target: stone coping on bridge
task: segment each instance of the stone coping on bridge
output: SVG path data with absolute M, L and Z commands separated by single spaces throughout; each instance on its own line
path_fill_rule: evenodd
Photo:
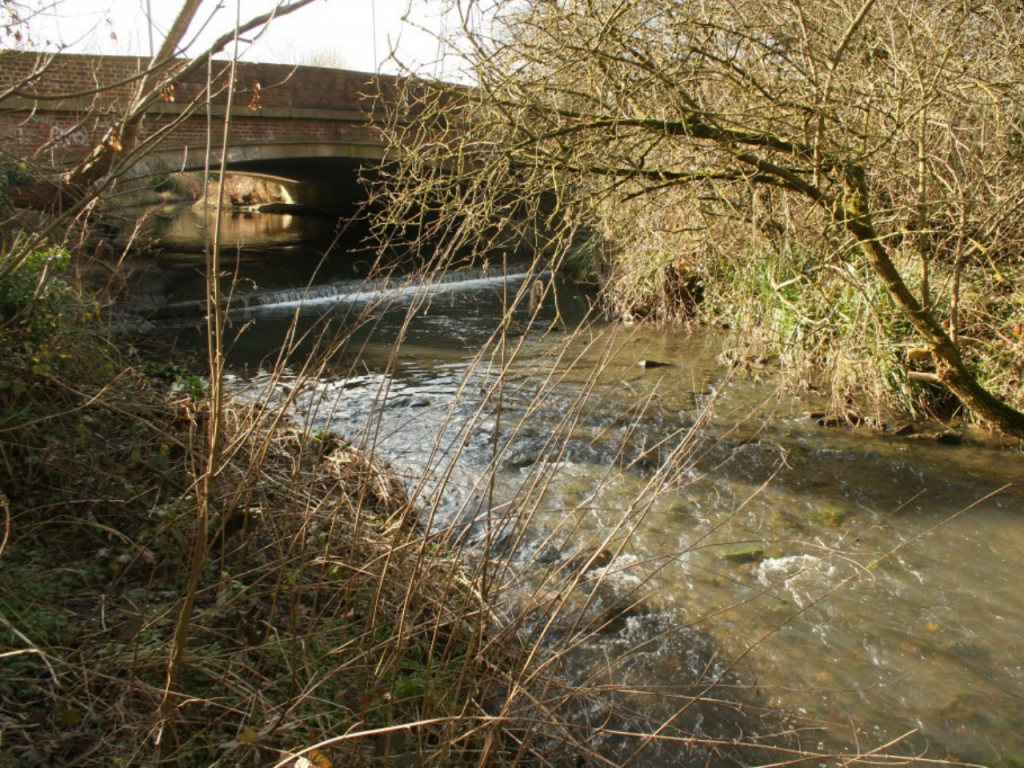
M 256 111 L 244 105 L 234 105 L 231 112 L 232 117 L 257 118 L 275 118 L 299 120 L 331 120 L 347 122 L 375 122 L 385 119 L 383 114 L 366 111 L 295 107 L 262 107 Z M 28 97 L 12 96 L 0 101 L 0 111 L 33 112 L 60 112 L 84 114 L 97 109 L 97 104 L 94 100 L 82 98 L 65 99 L 58 102 L 47 103 L 45 107 L 41 107 L 38 101 Z M 215 117 L 225 117 L 226 104 L 199 105 L 158 102 L 147 108 L 147 114 L 182 115 L 200 110 L 203 115 L 209 114 Z

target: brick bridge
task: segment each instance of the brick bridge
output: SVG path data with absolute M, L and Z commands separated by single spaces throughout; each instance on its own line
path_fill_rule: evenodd
M 379 130 L 387 104 L 396 104 L 399 84 L 395 78 L 342 70 L 240 62 L 237 69 L 227 168 L 235 172 L 276 177 L 292 182 L 296 200 L 332 210 L 344 210 L 350 201 L 362 198 L 356 171 L 380 162 L 385 151 Z M 150 64 L 146 58 L 114 56 L 60 55 L 42 60 L 38 54 L 8 51 L 0 53 L 0 160 L 35 155 L 46 164 L 61 165 L 79 157 L 101 139 L 105 130 L 130 103 L 137 77 Z M 160 138 L 154 150 L 145 152 L 126 174 L 129 179 L 161 172 L 201 170 L 207 161 L 207 136 L 211 136 L 210 166 L 219 166 L 223 124 L 227 108 L 227 62 L 212 62 L 213 98 L 206 104 L 207 66 L 201 68 L 168 91 L 148 110 L 141 127 L 141 140 Z

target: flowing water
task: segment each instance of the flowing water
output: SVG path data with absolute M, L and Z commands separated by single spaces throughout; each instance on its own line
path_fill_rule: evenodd
M 575 701 L 575 713 L 593 724 L 597 746 L 622 763 L 641 742 L 620 734 L 651 729 L 645 718 L 671 722 L 634 761 L 634 765 L 722 764 L 785 761 L 792 754 L 731 749 L 729 742 L 790 731 L 774 745 L 848 756 L 886 745 L 889 753 L 1010 765 L 1024 765 L 1024 594 L 1018 573 L 1024 560 L 1024 457 L 972 431 L 959 446 L 859 429 L 825 429 L 805 414 L 826 407 L 822 396 L 782 388 L 772 368 L 729 368 L 719 355 L 737 339 L 720 331 L 629 329 L 586 321 L 587 296 L 538 276 L 549 290 L 534 321 L 525 297 L 503 326 L 504 309 L 539 278 L 514 267 L 458 270 L 431 284 L 409 278 L 363 280 L 367 257 L 337 252 L 322 266 L 323 230 L 270 249 L 249 241 L 233 263 L 240 279 L 229 341 L 231 363 L 256 386 L 266 381 L 260 368 L 283 358 L 297 371 L 308 365 L 317 340 L 338 340 L 329 353 L 316 356 L 315 379 L 298 398 L 301 413 L 313 430 L 332 429 L 374 446 L 418 487 L 429 526 L 453 531 L 471 552 L 502 552 L 515 563 L 504 607 L 523 618 L 522 635 L 570 651 L 560 663 L 567 680 L 628 688 L 628 694 Z M 202 296 L 196 258 L 168 253 L 137 288 L 135 306 L 176 306 L 152 324 L 183 346 L 201 346 L 200 319 L 189 304 Z M 681 739 L 688 732 L 722 744 L 700 749 Z M 712 702 L 683 706 L 697 695 Z

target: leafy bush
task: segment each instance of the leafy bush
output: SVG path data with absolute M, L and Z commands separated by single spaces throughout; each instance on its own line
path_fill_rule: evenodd
M 65 286 L 53 280 L 54 276 L 66 270 L 70 263 L 70 253 L 61 249 L 51 249 L 26 255 L 0 282 L 0 314 L 5 322 L 31 315 L 37 317 L 41 315 L 59 316 L 67 300 Z M 18 257 L 8 256 L 5 258 L 14 259 Z
M 11 208 L 10 193 L 10 187 L 21 184 L 25 184 L 31 181 L 33 177 L 27 165 L 20 163 L 8 163 L 6 164 L 0 164 L 0 211 L 6 211 Z
M 4 343 L 3 362 L 39 374 L 50 374 L 74 361 L 75 376 L 82 380 L 93 380 L 98 375 L 107 375 L 109 366 L 104 365 L 105 355 L 97 354 L 96 345 L 102 342 L 94 334 L 94 326 L 99 315 L 95 302 L 85 297 L 63 274 L 70 265 L 71 257 L 67 251 L 55 248 L 22 256 L 19 264 L 0 279 L 0 336 Z

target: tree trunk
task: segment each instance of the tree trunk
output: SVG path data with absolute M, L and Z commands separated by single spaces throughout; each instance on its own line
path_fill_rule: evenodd
M 101 142 L 95 146 L 88 157 L 71 171 L 60 178 L 72 195 L 78 190 L 87 190 L 110 172 L 118 155 L 132 151 L 137 143 L 140 126 L 148 100 L 147 96 L 152 92 L 160 73 L 167 63 L 173 61 L 179 45 L 204 0 L 185 0 L 159 50 L 151 61 L 145 75 L 140 81 L 130 110 L 121 122 L 110 127 Z
M 938 380 L 947 387 L 976 415 L 1006 433 L 1024 439 L 1024 414 L 999 400 L 980 384 L 964 362 L 957 346 L 931 312 L 918 301 L 907 286 L 892 260 L 887 248 L 875 229 L 866 204 L 867 191 L 860 168 L 847 171 L 848 202 L 841 206 L 832 206 L 832 216 L 855 237 L 861 250 L 894 299 L 906 314 L 931 351 L 936 362 Z

